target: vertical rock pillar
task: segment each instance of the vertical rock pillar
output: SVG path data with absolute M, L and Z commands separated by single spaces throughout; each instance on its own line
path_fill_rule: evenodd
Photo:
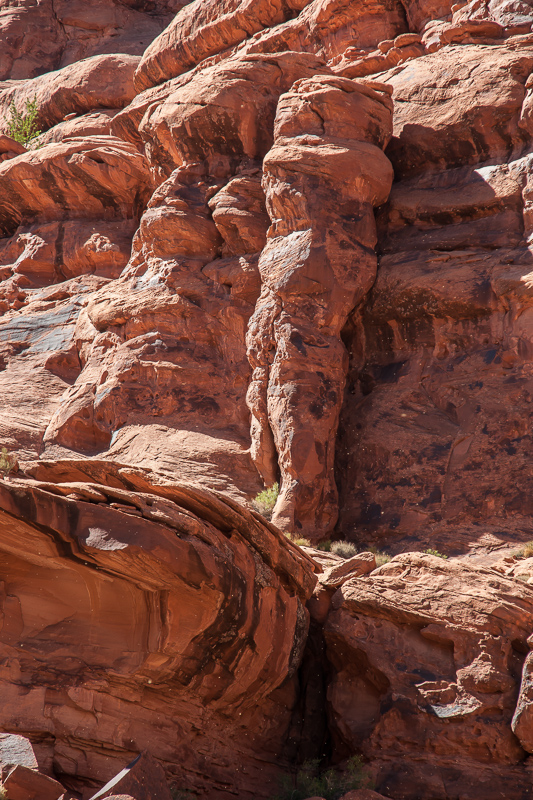
M 271 223 L 267 242 L 259 261 L 263 289 L 248 328 L 248 355 L 254 372 L 247 399 L 252 415 L 252 457 L 266 484 L 271 485 L 281 473 L 280 493 L 272 520 L 284 530 L 318 541 L 334 528 L 337 516 L 337 493 L 334 478 L 334 448 L 348 359 L 339 335 L 351 310 L 364 298 L 375 280 L 377 261 L 375 253 L 376 235 L 373 207 L 387 201 L 394 170 L 383 152 L 392 131 L 392 101 L 387 87 L 378 83 L 357 83 L 347 78 L 320 75 L 296 82 L 279 100 L 274 131 L 274 143 L 264 160 L 263 184 Z

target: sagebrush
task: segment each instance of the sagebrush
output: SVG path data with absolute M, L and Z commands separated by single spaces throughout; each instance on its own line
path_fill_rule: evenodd
M 523 546 L 524 547 L 515 554 L 519 557 L 529 558 L 533 556 L 533 541 L 529 541 Z
M 331 548 L 331 552 L 345 559 L 348 559 L 356 555 L 358 551 L 357 547 L 353 544 L 344 540 L 332 542 Z
M 11 102 L 9 109 L 11 119 L 8 122 L 7 135 L 27 148 L 42 132 L 37 128 L 37 119 L 39 111 L 36 95 L 32 100 L 26 100 L 25 107 L 25 113 L 20 113 L 17 109 L 14 102 Z
M 15 457 L 11 455 L 6 447 L 2 447 L 0 453 L 0 473 L 8 474 L 16 468 L 17 462 Z
M 373 546 L 368 549 L 375 555 L 376 562 L 376 566 L 381 566 L 391 561 L 391 556 L 383 551 L 381 551 L 374 546 Z

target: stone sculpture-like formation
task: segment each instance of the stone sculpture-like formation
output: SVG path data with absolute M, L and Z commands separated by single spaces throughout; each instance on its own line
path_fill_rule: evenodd
M 278 464 L 281 474 L 281 490 L 272 518 L 281 528 L 318 541 L 332 530 L 337 518 L 337 497 L 333 469 L 336 434 L 347 368 L 347 355 L 339 335 L 350 313 L 364 298 L 375 280 L 377 261 L 375 252 L 376 234 L 373 207 L 386 202 L 393 179 L 391 163 L 382 152 L 391 136 L 392 104 L 387 87 L 377 84 L 358 84 L 346 78 L 319 76 L 298 82 L 279 101 L 274 130 L 274 145 L 262 163 L 267 207 L 272 223 L 259 263 L 263 288 L 248 330 L 248 355 L 254 371 L 247 400 L 252 413 L 252 456 L 267 485 L 276 481 Z

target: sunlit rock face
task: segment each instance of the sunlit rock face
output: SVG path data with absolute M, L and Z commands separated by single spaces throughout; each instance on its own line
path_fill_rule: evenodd
M 229 797 L 236 789 L 251 797 L 257 782 L 274 786 L 285 757 L 281 744 L 287 732 L 296 695 L 295 676 L 307 637 L 308 617 L 304 604 L 315 583 L 312 561 L 272 527 L 221 496 L 177 484 L 151 485 L 145 473 L 125 468 L 110 470 L 97 461 L 88 468 L 71 461 L 35 466 L 36 475 L 55 481 L 16 480 L 0 482 L 0 549 L 2 588 L 1 669 L 2 729 L 31 734 L 41 764 L 48 764 L 71 788 L 87 787 L 108 780 L 141 750 L 157 753 L 169 776 L 211 796 Z
M 361 753 L 381 795 L 397 800 L 525 800 L 531 796 L 531 567 L 513 551 L 533 537 L 531 515 L 532 297 L 533 15 L 529 2 L 498 0 L 271 0 L 101 0 L 90 4 L 68 0 L 0 0 L 0 440 L 21 467 L 0 483 L 0 696 L 0 729 L 30 737 L 42 769 L 85 799 L 143 749 L 159 759 L 174 787 L 211 800 L 276 797 L 279 777 L 310 757 L 342 769 L 350 755 Z M 354 560 L 316 550 L 307 555 L 281 533 L 316 544 L 327 538 L 348 539 L 361 552 Z M 270 523 L 252 511 L 257 493 L 277 482 L 280 489 Z M 12 118 L 34 109 L 36 139 L 21 142 Z M 401 554 L 386 565 L 369 549 Z

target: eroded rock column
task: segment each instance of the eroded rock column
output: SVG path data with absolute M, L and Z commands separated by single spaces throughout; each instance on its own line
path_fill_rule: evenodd
M 283 529 L 316 541 L 332 530 L 337 518 L 337 495 L 333 472 L 335 439 L 347 367 L 347 355 L 339 335 L 350 311 L 364 298 L 374 282 L 376 270 L 374 207 L 386 201 L 392 184 L 393 168 L 382 151 L 390 139 L 392 126 L 392 100 L 386 86 L 373 83 L 359 84 L 349 79 L 330 76 L 318 76 L 296 82 L 280 99 L 276 116 L 274 145 L 264 160 L 263 184 L 272 225 L 259 264 L 263 289 L 248 329 L 248 355 L 254 371 L 247 398 L 252 415 L 252 457 L 266 484 L 272 484 L 281 472 L 281 489 L 272 520 Z

